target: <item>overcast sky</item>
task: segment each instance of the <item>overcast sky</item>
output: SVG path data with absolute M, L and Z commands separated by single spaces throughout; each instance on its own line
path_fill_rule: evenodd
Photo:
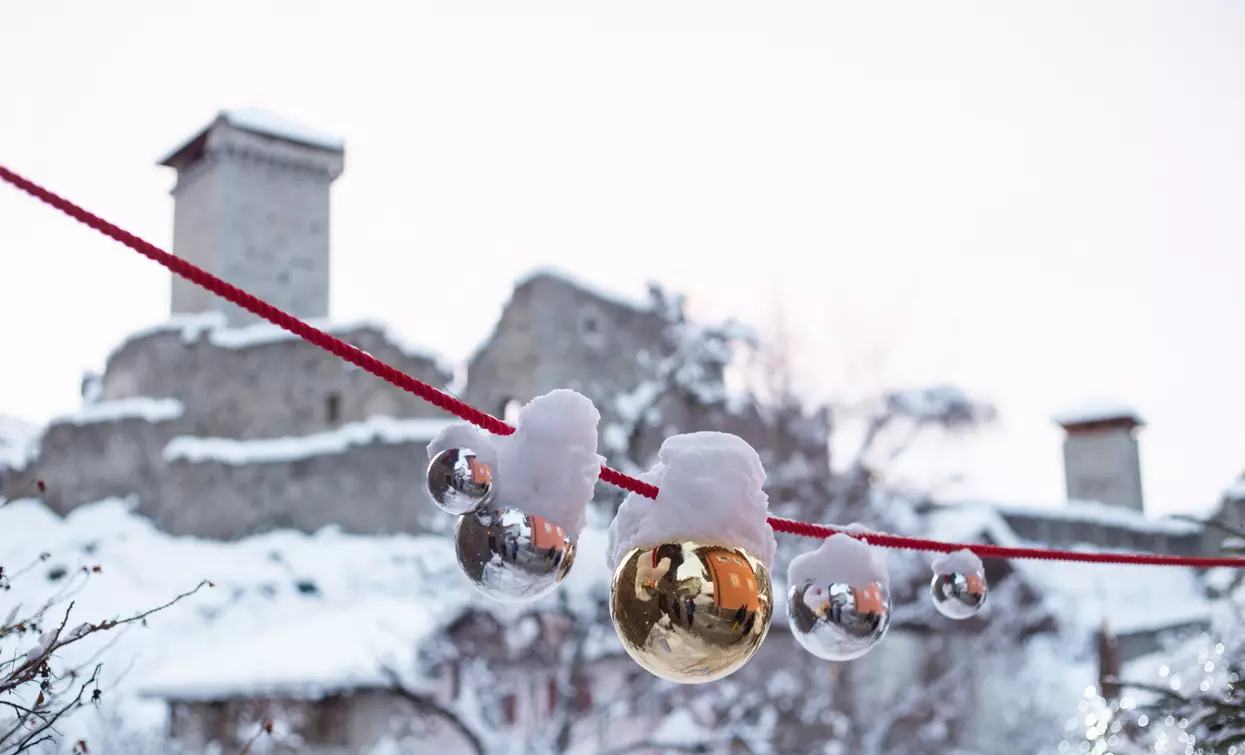
M 998 403 L 1002 425 L 982 442 L 949 445 L 946 462 L 970 475 L 969 493 L 1020 503 L 1058 505 L 1064 496 L 1058 432 L 1048 417 L 1069 404 L 1097 395 L 1134 404 L 1150 423 L 1141 438 L 1149 511 L 1202 511 L 1245 467 L 1245 254 L 1245 6 L 1232 3 L 841 3 L 249 2 L 46 1 L 0 3 L 0 161 L 166 249 L 171 241 L 173 175 L 154 161 L 225 107 L 260 107 L 346 137 L 348 167 L 333 192 L 333 316 L 386 318 L 412 339 L 461 359 L 488 333 L 516 277 L 535 265 L 554 264 L 596 283 L 639 294 L 650 277 L 690 293 L 697 313 L 768 323 L 779 300 L 794 328 L 801 388 L 813 398 L 828 397 L 870 383 L 890 386 L 952 381 Z M 79 379 L 129 332 L 167 317 L 169 276 L 154 264 L 0 185 L 0 412 L 39 422 L 79 404 Z M 446 288 L 444 268 L 471 270 L 471 289 Z

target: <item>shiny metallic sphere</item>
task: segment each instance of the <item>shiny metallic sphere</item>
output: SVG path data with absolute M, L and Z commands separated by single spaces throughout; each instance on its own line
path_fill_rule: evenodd
M 743 549 L 692 541 L 679 541 L 629 552 L 616 569 L 612 582 L 610 610 L 614 627 L 629 655 L 642 667 L 661 678 L 682 683 L 703 683 L 718 680 L 741 668 L 761 646 L 772 620 L 772 585 L 767 568 Z
M 568 574 L 574 560 L 576 544 L 563 527 L 538 516 L 529 514 L 519 509 L 487 506 L 459 517 L 456 532 L 456 548 L 459 565 L 475 587 L 489 597 L 502 602 L 515 603 L 534 601 L 552 592 Z
M 931 591 L 934 605 L 941 614 L 951 619 L 958 620 L 968 619 L 978 613 L 985 603 L 988 592 L 984 572 L 961 573 L 957 572 L 942 572 L 934 575 L 931 585 Z
M 493 492 L 492 471 L 489 466 L 481 461 L 472 450 L 462 448 L 449 448 L 440 452 L 430 461 L 426 474 L 426 487 L 428 495 L 435 504 L 445 512 L 456 515 L 468 513 L 488 503 Z
M 790 586 L 787 607 L 790 630 L 795 638 L 806 650 L 819 658 L 834 661 L 849 661 L 863 656 L 881 640 L 888 630 L 891 618 L 891 597 L 889 591 L 883 584 L 875 582 L 863 588 L 856 588 L 844 583 L 815 584 L 812 580 Z

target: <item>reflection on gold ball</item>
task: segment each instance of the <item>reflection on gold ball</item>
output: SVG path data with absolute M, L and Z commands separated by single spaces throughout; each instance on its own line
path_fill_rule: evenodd
M 611 594 L 611 619 L 626 651 L 640 665 L 657 676 L 680 683 L 703 683 L 723 678 L 742 667 L 760 647 L 770 627 L 772 615 L 772 586 L 767 568 L 743 549 L 683 540 L 629 552 L 614 573 Z

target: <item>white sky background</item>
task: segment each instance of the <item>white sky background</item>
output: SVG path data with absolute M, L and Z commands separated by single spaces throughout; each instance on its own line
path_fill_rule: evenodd
M 639 294 L 650 277 L 691 293 L 698 315 L 737 315 L 765 326 L 777 298 L 794 326 L 801 388 L 818 399 L 870 384 L 952 382 L 995 399 L 1003 413 L 1000 428 L 981 442 L 949 445 L 945 460 L 969 474 L 968 493 L 1043 506 L 1063 500 L 1059 434 L 1049 414 L 1090 395 L 1132 402 L 1150 422 L 1141 442 L 1149 511 L 1201 511 L 1245 466 L 1244 326 L 1245 322 L 1245 6 L 1229 3 L 801 3 L 217 2 L 209 3 L 47 1 L 0 4 L 0 161 L 166 249 L 171 242 L 173 175 L 153 162 L 225 107 L 262 107 L 347 138 L 347 169 L 333 193 L 334 317 L 385 317 L 412 339 L 461 359 L 488 333 L 516 277 L 537 264 L 555 264 L 593 282 Z M 168 277 L 161 268 L 9 189 L 0 186 L 0 412 L 38 421 L 78 405 L 81 370 L 97 366 L 126 333 L 167 316 Z

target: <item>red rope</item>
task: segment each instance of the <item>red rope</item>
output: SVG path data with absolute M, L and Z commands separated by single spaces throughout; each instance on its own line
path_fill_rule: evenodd
M 509 435 L 515 430 L 508 424 L 390 366 L 349 344 L 290 315 L 180 258 L 164 251 L 0 165 L 0 178 L 93 229 L 115 240 L 188 280 L 362 369 L 458 417 L 494 434 Z M 1128 564 L 1200 567 L 1245 567 L 1245 558 L 1200 558 L 1143 554 L 1114 554 L 950 543 L 891 535 L 869 533 L 860 537 L 871 544 L 887 548 L 947 553 L 967 548 L 983 558 L 1033 559 Z M 812 538 L 826 538 L 841 531 L 835 528 L 769 516 L 769 524 L 777 531 Z M 603 465 L 599 479 L 625 490 L 650 498 L 657 498 L 658 488 Z

